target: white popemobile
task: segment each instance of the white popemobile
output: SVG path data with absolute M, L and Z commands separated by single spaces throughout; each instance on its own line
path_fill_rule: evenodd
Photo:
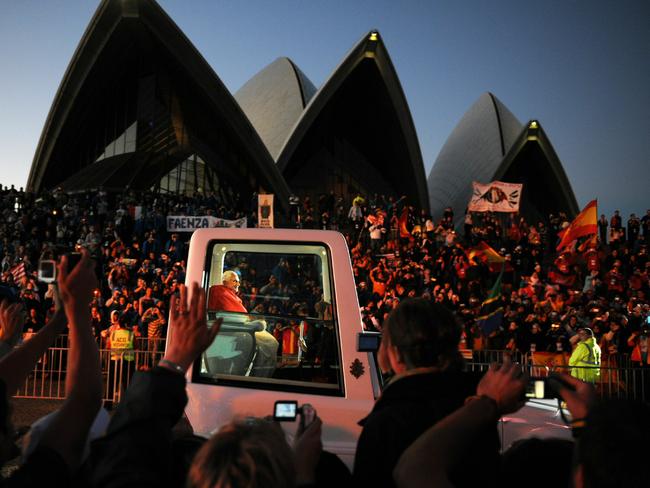
M 186 416 L 196 433 L 207 436 L 235 417 L 272 415 L 275 402 L 281 400 L 296 401 L 298 405 L 311 404 L 323 422 L 323 448 L 336 454 L 351 468 L 361 429 L 357 422 L 369 413 L 381 391 L 380 378 L 372 352 L 362 343 L 374 337 L 361 335 L 363 330 L 352 267 L 345 238 L 339 232 L 314 230 L 224 228 L 196 230 L 191 238 L 185 284 L 197 282 L 208 291 L 208 323 L 223 317 L 221 331 L 214 342 L 188 372 Z M 553 419 L 552 412 L 530 415 L 521 411 L 501 425 L 516 427 L 516 433 L 501 432 L 505 439 L 522 436 L 531 431 L 557 434 L 564 427 Z M 282 422 L 287 434 L 293 436 L 297 422 Z M 254 305 L 265 302 L 264 310 Z M 241 281 L 242 291 L 236 294 Z

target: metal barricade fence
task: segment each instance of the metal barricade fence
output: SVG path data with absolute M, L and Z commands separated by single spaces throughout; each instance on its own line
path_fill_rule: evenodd
M 112 357 L 110 349 L 100 349 L 100 358 L 104 389 L 103 399 L 109 401 L 119 403 L 121 393 L 127 388 L 133 375 L 136 371 L 149 369 L 157 364 L 164 354 L 165 344 L 165 338 L 137 338 L 134 342 L 133 361 L 119 356 L 114 351 Z M 51 399 L 65 399 L 66 393 L 67 353 L 68 355 L 67 336 L 62 336 L 57 339 L 54 347 L 50 348 L 39 360 L 23 385 L 14 396 L 18 398 Z
M 601 398 L 611 398 L 650 401 L 650 367 L 621 367 L 601 366 L 599 375 L 594 384 L 596 391 Z M 571 369 L 594 369 L 587 366 L 579 366 L 557 365 L 550 366 L 536 365 L 526 361 L 520 363 L 523 371 L 530 377 L 547 377 L 553 372 L 563 372 L 571 375 Z M 476 372 L 486 372 L 492 362 L 466 362 L 466 370 Z
M 526 363 L 528 355 L 518 351 L 504 350 L 489 350 L 471 350 L 472 356 L 471 362 L 480 363 L 503 363 L 505 356 L 509 357 L 514 362 L 522 364 Z
M 132 360 L 115 356 L 111 357 L 111 351 L 104 348 L 100 349 L 100 358 L 104 383 L 104 399 L 108 401 L 119 402 L 121 394 L 128 386 L 134 373 L 138 370 L 145 370 L 155 366 L 164 354 L 165 338 L 143 338 L 139 337 L 135 339 L 135 347 Z M 57 341 L 40 359 L 23 385 L 16 394 L 16 398 L 64 399 L 68 349 L 67 336 L 61 336 Z M 600 397 L 650 400 L 650 367 L 618 367 L 606 362 L 600 368 L 600 376 L 595 385 Z M 518 362 L 529 376 L 545 377 L 553 371 L 565 371 L 569 373 L 572 368 L 566 365 L 550 365 L 534 364 L 529 355 L 498 350 L 485 350 L 473 352 L 473 360 L 466 362 L 466 369 L 470 371 L 486 371 L 491 363 L 502 363 L 505 356 L 509 356 L 514 362 Z

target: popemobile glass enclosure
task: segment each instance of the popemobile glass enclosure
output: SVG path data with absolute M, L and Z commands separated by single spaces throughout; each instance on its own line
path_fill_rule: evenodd
M 338 324 L 332 298 L 331 259 L 327 248 L 321 244 L 278 244 L 247 242 L 233 242 L 214 240 L 209 245 L 205 273 L 205 284 L 208 292 L 207 315 L 211 325 L 218 316 L 222 319 L 221 332 L 196 365 L 194 379 L 201 382 L 273 389 L 289 387 L 298 391 L 343 394 L 340 374 L 340 344 L 338 334 Z M 242 308 L 238 311 L 218 296 L 220 287 L 227 291 L 223 284 L 228 271 L 236 274 L 240 281 L 239 294 Z
M 344 235 L 331 231 L 286 229 L 213 228 L 195 230 L 191 239 L 185 284 L 198 283 L 207 291 L 206 313 L 209 327 L 222 318 L 221 330 L 216 339 L 196 361 L 188 375 L 186 415 L 196 433 L 209 434 L 234 418 L 251 416 L 264 417 L 272 415 L 275 401 L 295 401 L 298 405 L 311 404 L 323 422 L 323 448 L 335 453 L 351 466 L 360 429 L 358 421 L 369 413 L 380 391 L 379 380 L 372 351 L 359 351 L 357 342 L 362 325 L 349 251 Z M 282 427 L 290 438 L 295 432 L 296 422 L 282 422 Z

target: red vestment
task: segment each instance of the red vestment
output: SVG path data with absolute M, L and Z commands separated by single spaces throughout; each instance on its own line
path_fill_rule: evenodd
M 208 309 L 211 310 L 231 312 L 237 312 L 248 313 L 242 301 L 233 290 L 224 285 L 215 285 L 209 288 Z

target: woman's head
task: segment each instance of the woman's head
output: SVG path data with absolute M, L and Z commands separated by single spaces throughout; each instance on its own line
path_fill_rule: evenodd
M 295 470 L 292 450 L 288 444 L 281 428 L 275 423 L 263 419 L 249 418 L 233 422 L 225 426 L 199 449 L 190 470 L 187 483 L 187 488 L 238 487 L 292 487 L 295 483 Z

